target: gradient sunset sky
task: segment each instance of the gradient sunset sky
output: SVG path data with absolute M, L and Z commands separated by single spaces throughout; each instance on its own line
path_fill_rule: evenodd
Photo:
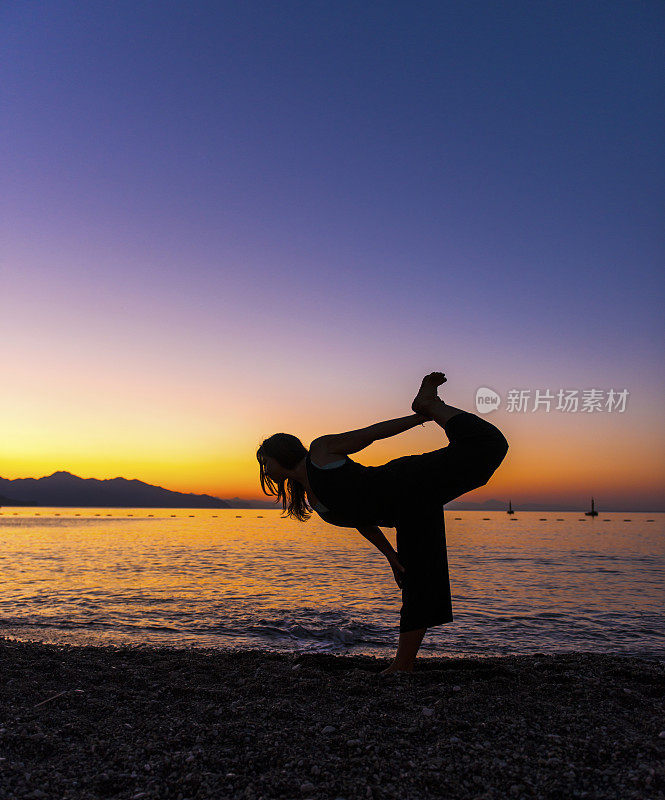
M 601 508 L 665 509 L 664 213 L 665 207 L 665 4 L 658 2 L 357 2 L 60 2 L 3 3 L 0 9 L 2 79 L 2 271 L 0 321 L 3 344 L 0 477 L 41 477 L 63 468 L 83 477 L 131 477 L 177 490 L 262 499 L 255 452 L 262 439 L 278 431 L 294 433 L 307 445 L 315 437 L 406 415 L 424 373 L 441 369 L 449 378 L 440 395 L 453 405 L 475 412 L 475 389 L 487 386 L 502 395 L 501 407 L 487 416 L 507 437 L 511 450 L 489 485 L 464 498 L 587 504 L 592 493 Z M 508 411 L 504 403 L 510 389 L 588 391 L 629 390 L 625 412 Z M 446 445 L 445 432 L 431 422 L 352 456 L 368 466 Z

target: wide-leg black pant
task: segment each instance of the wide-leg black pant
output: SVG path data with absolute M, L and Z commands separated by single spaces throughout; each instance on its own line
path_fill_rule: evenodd
M 450 442 L 448 446 L 434 451 L 395 459 L 383 466 L 393 475 L 394 498 L 392 498 L 398 557 L 405 569 L 402 585 L 402 606 L 400 612 L 400 632 L 439 625 L 453 620 L 443 505 L 465 493 L 486 484 L 505 457 L 509 446 L 502 433 L 488 421 L 470 412 L 463 412 L 451 418 L 444 427 Z

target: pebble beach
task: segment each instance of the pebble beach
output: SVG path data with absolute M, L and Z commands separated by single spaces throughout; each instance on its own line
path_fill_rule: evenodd
M 458 798 L 465 800 L 600 798 L 665 800 L 665 662 L 655 659 L 577 652 L 471 658 L 419 658 L 413 673 L 379 674 L 392 659 L 369 656 L 124 646 L 73 646 L 0 639 L 0 795 L 4 800 L 104 798 L 178 800 L 289 798 L 378 799 Z

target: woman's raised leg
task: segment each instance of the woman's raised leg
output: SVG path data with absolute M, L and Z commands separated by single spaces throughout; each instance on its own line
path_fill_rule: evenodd
M 417 495 L 433 498 L 444 504 L 474 489 L 486 484 L 503 460 L 508 450 L 508 443 L 499 429 L 478 415 L 449 406 L 437 396 L 427 396 L 427 391 L 432 392 L 431 381 L 428 388 L 426 381 L 432 376 L 427 376 L 420 391 L 426 396 L 414 405 L 419 409 L 416 413 L 426 414 L 445 430 L 450 445 L 439 450 L 416 457 L 413 464 L 409 464 L 414 473 L 409 483 Z
M 418 392 L 412 403 L 412 410 L 431 420 L 433 419 L 443 427 L 450 418 L 464 411 L 446 404 L 437 396 L 437 387 L 446 382 L 445 372 L 433 372 L 424 377 Z

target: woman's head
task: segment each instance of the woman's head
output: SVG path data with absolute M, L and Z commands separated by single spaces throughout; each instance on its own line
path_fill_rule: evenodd
M 260 468 L 260 479 L 262 490 L 266 495 L 275 495 L 282 501 L 283 509 L 290 516 L 301 521 L 306 521 L 311 515 L 311 510 L 307 502 L 304 486 L 297 480 L 291 476 L 291 472 L 309 452 L 297 437 L 286 433 L 277 433 L 263 440 L 257 451 L 257 458 Z

